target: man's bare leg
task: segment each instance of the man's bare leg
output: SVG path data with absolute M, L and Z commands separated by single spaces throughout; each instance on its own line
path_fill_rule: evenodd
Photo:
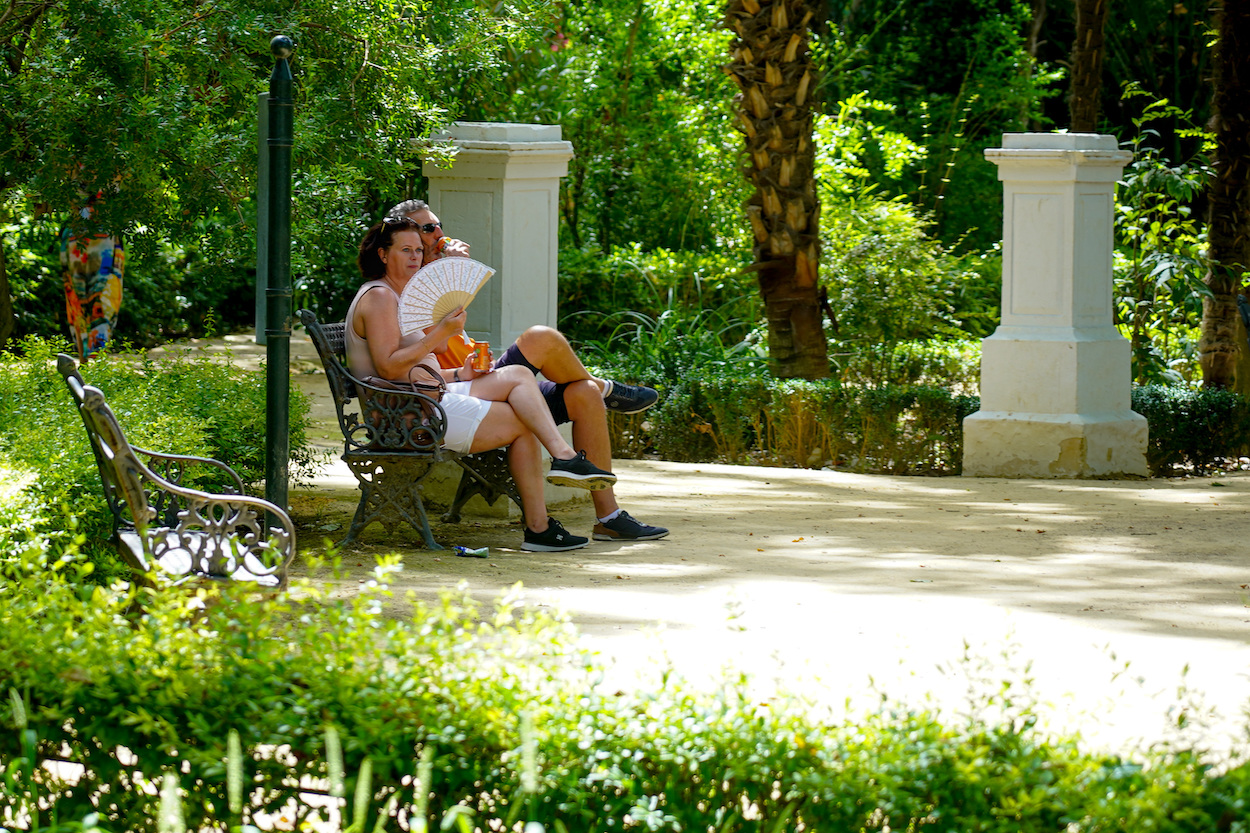
M 605 404 L 597 389 L 588 380 L 569 384 L 564 391 L 564 404 L 572 423 L 573 444 L 585 451 L 588 459 L 597 467 L 610 471 L 612 464 L 610 437 L 607 426 Z M 669 530 L 643 523 L 622 512 L 612 487 L 591 493 L 597 519 L 609 518 L 608 522 L 598 521 L 592 536 L 597 540 L 651 540 L 666 536 Z
M 587 380 L 569 384 L 564 390 L 564 400 L 572 426 L 573 446 L 585 451 L 588 459 L 599 468 L 610 471 L 612 464 L 610 439 L 606 421 L 606 410 L 600 392 Z M 592 499 L 597 517 L 606 517 L 620 508 L 614 494 L 614 488 L 592 492 Z
M 591 375 L 574 352 L 566 337 L 557 330 L 544 326 L 532 326 L 519 336 L 515 343 L 527 360 L 547 379 L 558 384 L 589 380 L 593 381 L 598 387 L 601 395 L 606 386 L 606 382 Z

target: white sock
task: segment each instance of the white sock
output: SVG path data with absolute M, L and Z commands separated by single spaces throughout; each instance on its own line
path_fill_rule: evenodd
M 602 523 L 607 523 L 619 516 L 622 510 L 618 508 L 618 509 L 612 512 L 607 516 L 598 518 L 598 521 Z
M 613 389 L 614 385 L 613 381 L 605 379 L 606 380 L 602 380 L 604 383 L 604 387 L 602 393 L 603 398 L 606 399 L 611 393 Z

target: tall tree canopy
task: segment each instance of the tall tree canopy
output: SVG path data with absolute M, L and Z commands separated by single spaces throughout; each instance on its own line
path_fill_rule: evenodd
M 413 141 L 457 114 L 450 92 L 488 86 L 500 73 L 500 54 L 512 39 L 520 38 L 551 0 L 522 0 L 507 5 L 465 0 L 344 3 L 333 0 L 214 0 L 7 0 L 0 8 L 0 212 L 47 210 L 74 223 L 85 195 L 105 191 L 93 221 L 143 247 L 162 237 L 211 234 L 219 257 L 249 257 L 252 243 L 245 207 L 254 191 L 256 95 L 264 90 L 273 62 L 267 45 L 274 34 L 289 34 L 298 44 L 293 66 L 297 84 L 294 209 L 295 270 L 315 268 L 327 246 L 338 250 L 357 233 L 360 211 L 373 191 L 383 201 L 392 198 L 419 151 Z M 228 219 L 207 231 L 202 224 L 208 216 Z M 8 297 L 7 280 L 0 269 L 0 293 Z M 0 320 L 0 338 L 6 335 L 12 321 Z
M 738 144 L 729 123 L 733 85 L 722 71 L 727 33 L 715 26 L 724 0 L 565 0 L 558 5 L 547 38 L 530 49 L 508 54 L 509 78 L 486 95 L 466 97 L 466 118 L 558 124 L 575 149 L 561 203 L 563 241 L 577 248 L 594 248 L 607 252 L 616 247 L 711 249 L 738 235 L 735 220 L 743 183 L 723 174 L 737 156 Z

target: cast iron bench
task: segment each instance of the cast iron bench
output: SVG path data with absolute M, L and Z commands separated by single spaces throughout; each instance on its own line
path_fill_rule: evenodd
M 466 456 L 441 447 L 446 417 L 441 405 L 419 394 L 402 394 L 373 387 L 352 376 L 346 368 L 344 323 L 321 324 L 312 311 L 305 309 L 297 313 L 319 354 L 335 406 L 344 441 L 343 458 L 357 481 L 362 494 L 350 528 L 342 543 L 351 543 L 362 530 L 377 520 L 389 533 L 401 522 L 420 532 L 428 549 L 443 549 L 433 538 L 421 493 L 421 484 L 437 462 L 454 461 L 463 469 L 456 494 L 443 521 L 457 523 L 463 506 L 472 496 L 481 494 L 489 505 L 506 495 L 520 508 L 521 498 L 508 470 L 506 448 Z M 391 405 L 380 415 L 383 423 L 394 430 L 379 431 L 356 411 L 361 390 L 373 390 L 375 402 L 381 399 Z
M 269 501 L 244 495 L 242 481 L 231 467 L 214 459 L 149 451 L 129 445 L 115 415 L 98 388 L 84 384 L 74 357 L 59 353 L 57 364 L 86 428 L 113 520 L 113 539 L 124 562 L 147 584 L 163 574 L 181 582 L 191 578 L 244 581 L 285 588 L 289 565 L 295 553 L 295 529 L 287 513 Z M 184 485 L 184 479 L 194 465 L 216 469 L 218 478 L 229 481 L 230 494 L 214 494 Z M 269 528 L 267 518 L 278 525 Z

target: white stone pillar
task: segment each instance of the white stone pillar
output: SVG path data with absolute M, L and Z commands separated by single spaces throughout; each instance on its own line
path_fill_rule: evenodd
M 428 179 L 428 201 L 449 234 L 470 244 L 470 256 L 497 269 L 469 307 L 466 331 L 473 339 L 489 341 L 497 358 L 526 329 L 535 325 L 557 326 L 558 288 L 557 284 L 559 183 L 574 155 L 572 143 L 562 140 L 560 125 L 470 122 L 458 122 L 433 139 L 450 139 L 459 150 L 445 167 L 426 160 L 422 172 Z M 474 497 L 464 508 L 465 515 L 520 516 L 514 504 L 504 498 L 489 508 L 480 497 Z M 434 489 L 445 489 L 448 503 L 461 473 L 454 465 L 433 473 L 425 482 L 427 495 Z M 545 498 L 549 506 L 572 501 L 590 503 L 589 492 L 545 483 Z M 570 425 L 561 426 L 564 436 L 571 441 Z
M 470 243 L 472 257 L 498 270 L 470 306 L 466 330 L 474 339 L 490 341 L 498 353 L 531 325 L 557 326 L 557 280 L 559 179 L 566 175 L 573 150 L 571 143 L 561 139 L 560 125 L 459 122 L 435 139 L 451 139 L 459 151 L 446 168 L 426 161 L 422 172 L 429 180 L 429 202 L 449 234 Z
M 963 474 L 976 476 L 1074 478 L 1146 476 L 1147 421 L 1131 410 L 1130 345 L 1113 326 L 1112 271 L 1114 191 L 1124 165 L 1133 157 L 1108 134 L 1004 134 L 1002 147 L 985 150 L 986 157 L 997 166 L 1004 190 L 1002 317 L 999 328 L 983 342 L 981 373 L 981 410 L 965 419 Z

